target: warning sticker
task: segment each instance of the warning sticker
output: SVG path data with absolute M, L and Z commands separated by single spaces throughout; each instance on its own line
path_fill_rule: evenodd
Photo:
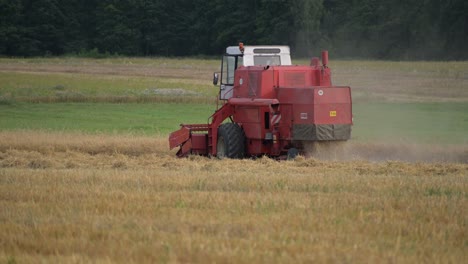
M 336 117 L 337 113 L 336 111 L 330 111 L 329 113 L 330 117 Z

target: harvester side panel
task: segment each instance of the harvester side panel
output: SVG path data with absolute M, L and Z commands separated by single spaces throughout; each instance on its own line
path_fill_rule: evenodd
M 292 138 L 292 133 L 291 135 L 292 127 L 294 122 L 293 113 L 293 106 L 290 104 L 281 104 L 280 109 L 281 119 L 277 126 L 278 132 L 279 130 L 280 138 L 281 140 L 290 141 Z
M 251 123 L 259 123 L 260 121 L 260 116 L 258 107 L 254 107 L 248 106 L 246 107 L 236 107 L 234 114 L 234 116 L 236 123 L 242 123 L 240 124 Z
M 265 137 L 263 132 L 265 129 L 265 122 L 264 118 L 265 118 L 264 112 L 269 112 L 269 107 L 263 106 L 254 108 L 250 106 L 238 106 L 233 116 L 233 120 L 237 123 L 241 125 L 245 133 L 246 138 L 257 139 L 261 139 Z
M 310 78 L 310 69 L 304 69 L 297 67 L 292 67 L 291 69 L 287 69 L 285 70 L 279 71 L 279 86 L 281 87 L 285 87 L 306 88 L 304 87 L 315 85 L 315 83 L 312 83 L 313 79 L 314 78 Z
M 255 156 L 267 153 L 271 153 L 271 146 L 263 144 L 266 136 L 266 131 L 271 129 L 270 118 L 270 114 L 272 105 L 279 105 L 279 101 L 276 99 L 268 99 L 260 98 L 262 99 L 240 98 L 231 98 L 228 102 L 234 106 L 233 121 L 241 125 L 246 137 L 246 154 Z
M 278 71 L 278 87 L 291 87 L 302 88 L 316 86 L 331 86 L 331 74 L 329 68 L 316 67 L 302 66 L 288 66 L 286 67 L 281 67 L 281 71 Z
M 316 88 L 314 90 L 314 124 L 352 124 L 352 110 L 350 88 L 348 87 L 333 87 L 324 89 Z
M 346 140 L 350 138 L 352 119 L 351 96 L 349 87 L 312 87 L 298 88 L 280 87 L 278 90 L 278 98 L 281 103 L 282 112 L 289 108 L 282 104 L 289 104 L 291 111 L 291 133 L 284 128 L 280 128 L 281 135 L 285 138 L 292 138 L 292 140 L 301 141 L 336 140 Z
M 254 66 L 247 67 L 241 67 L 237 69 L 235 81 L 233 94 L 233 98 L 256 98 L 271 99 L 275 98 L 276 94 L 274 88 L 277 83 L 277 77 L 274 75 L 278 73 L 272 69 L 273 67 L 266 69 L 264 67 Z
M 191 150 L 191 154 L 202 155 L 207 155 L 208 153 L 208 134 L 206 133 L 199 133 L 195 134 L 195 133 L 191 135 L 191 142 L 192 146 Z

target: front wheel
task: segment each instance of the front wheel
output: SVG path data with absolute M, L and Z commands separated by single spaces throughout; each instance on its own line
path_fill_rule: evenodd
M 244 133 L 242 129 L 238 124 L 232 123 L 226 123 L 219 126 L 218 130 L 217 151 L 217 158 L 243 158 L 245 153 L 245 137 Z

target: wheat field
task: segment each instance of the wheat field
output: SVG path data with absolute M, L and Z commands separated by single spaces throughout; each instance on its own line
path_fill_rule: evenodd
M 344 144 L 307 144 L 305 154 L 289 161 L 278 161 L 263 157 L 255 159 L 229 160 L 195 156 L 179 159 L 168 148 L 167 134 L 152 127 L 165 124 L 146 119 L 153 109 L 124 106 L 126 111 L 137 111 L 140 115 L 129 115 L 145 119 L 118 130 L 97 131 L 96 122 L 114 123 L 100 118 L 88 123 L 90 115 L 118 116 L 102 107 L 102 103 L 149 102 L 156 104 L 164 102 L 195 103 L 209 103 L 218 91 L 210 83 L 213 71 L 219 71 L 219 61 L 175 58 L 114 58 L 97 60 L 76 58 L 36 58 L 26 59 L 0 58 L 0 105 L 5 119 L 12 120 L 12 127 L 0 129 L 0 263 L 464 263 L 468 258 L 468 158 L 467 139 L 463 132 L 468 124 L 463 112 L 468 98 L 468 62 L 421 62 L 331 61 L 334 85 L 351 85 L 356 112 L 353 139 Z M 66 129 L 63 115 L 51 120 L 46 115 L 60 111 L 73 111 L 77 106 L 92 109 L 83 115 L 71 115 L 70 119 L 79 118 L 81 129 Z M 126 129 L 132 125 L 141 127 L 151 122 L 151 134 Z M 53 106 L 45 103 L 87 102 L 95 106 L 59 104 Z M 190 122 L 187 116 L 178 116 L 173 129 L 181 122 Z M 33 119 L 45 124 L 31 130 Z M 121 116 L 114 124 L 128 120 Z M 300 60 L 298 64 L 308 64 L 310 60 Z M 41 113 L 36 106 L 46 108 Z
M 184 159 L 175 158 L 173 151 L 169 151 L 166 136 L 109 135 L 31 131 L 2 131 L 0 137 L 0 261 L 7 263 L 63 262 L 68 263 L 134 263 L 149 262 L 172 263 L 273 263 L 284 262 L 297 263 L 376 262 L 399 263 L 463 263 L 467 258 L 468 164 L 455 159 L 466 159 L 466 151 L 454 148 L 458 155 L 448 162 L 415 162 L 384 160 L 376 161 L 360 159 L 373 145 L 348 146 L 348 152 L 357 152 L 362 156 L 325 156 L 321 159 L 301 156 L 291 161 L 276 161 L 265 157 L 257 159 L 225 160 L 194 156 Z M 431 157 L 447 154 L 434 149 Z M 368 156 L 375 156 L 371 150 Z

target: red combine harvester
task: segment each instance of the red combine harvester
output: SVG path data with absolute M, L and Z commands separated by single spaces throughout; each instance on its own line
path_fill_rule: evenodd
M 328 68 L 328 51 L 322 51 L 322 66 L 318 58 L 312 58 L 310 66 L 292 66 L 288 46 L 244 46 L 241 42 L 240 46 L 229 46 L 222 60 L 221 75 L 215 72 L 213 82 L 216 86 L 220 77 L 221 81 L 219 99 L 226 101 L 208 120 L 207 124 L 182 124 L 180 129 L 170 134 L 169 141 L 170 149 L 180 147 L 177 156 L 183 157 L 191 154 L 233 158 L 242 158 L 248 156 L 293 157 L 303 150 L 305 143 L 317 141 L 344 141 L 350 138 L 352 122 L 352 104 L 350 86 L 332 86 L 330 68 Z

